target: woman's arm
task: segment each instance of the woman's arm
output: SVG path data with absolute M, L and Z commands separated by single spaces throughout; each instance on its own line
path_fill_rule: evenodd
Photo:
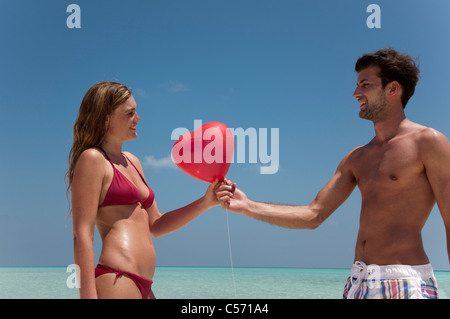
M 97 151 L 90 149 L 83 152 L 80 157 L 75 168 L 73 180 L 71 187 L 72 201 L 73 234 L 74 254 L 74 261 L 80 268 L 80 298 L 97 298 L 97 293 L 95 283 L 95 259 L 93 249 L 93 241 L 95 229 L 95 223 L 104 173 L 103 164 L 104 159 Z
M 149 208 L 147 210 L 149 217 L 149 224 L 151 233 L 155 237 L 159 237 L 161 236 L 177 230 L 181 228 L 199 216 L 206 211 L 215 206 L 219 205 L 219 202 L 216 197 L 214 190 L 218 182 L 217 180 L 211 184 L 210 184 L 204 196 L 188 205 L 178 209 L 162 214 L 159 211 L 156 202 Z

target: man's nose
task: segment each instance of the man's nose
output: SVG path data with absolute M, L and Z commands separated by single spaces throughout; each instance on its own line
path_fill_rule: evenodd
M 354 98 L 359 99 L 361 97 L 361 93 L 360 92 L 359 87 L 357 87 L 354 92 L 353 95 Z

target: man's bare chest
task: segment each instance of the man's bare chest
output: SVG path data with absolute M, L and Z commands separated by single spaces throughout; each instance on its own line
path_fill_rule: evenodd
M 388 142 L 383 145 L 365 146 L 354 160 L 353 165 L 353 171 L 358 186 L 361 190 L 382 188 L 389 189 L 396 189 L 400 187 L 408 187 L 408 185 L 422 181 L 425 173 L 423 164 L 420 159 L 420 155 L 418 147 L 414 142 L 402 139 Z

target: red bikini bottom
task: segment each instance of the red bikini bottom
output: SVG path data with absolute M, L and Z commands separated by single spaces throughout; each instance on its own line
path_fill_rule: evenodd
M 134 274 L 116 269 L 109 267 L 104 265 L 98 264 L 96 268 L 95 269 L 95 276 L 96 278 L 101 275 L 108 273 L 116 273 L 116 278 L 121 276 L 123 275 L 133 280 L 140 291 L 142 296 L 142 299 L 148 299 L 149 294 L 151 290 L 151 286 L 153 282 L 154 281 L 146 279 Z

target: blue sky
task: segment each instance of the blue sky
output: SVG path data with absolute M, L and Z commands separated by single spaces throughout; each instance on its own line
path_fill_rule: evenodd
M 0 266 L 67 266 L 73 262 L 71 219 L 67 217 L 68 205 L 64 180 L 73 127 L 82 97 L 89 87 L 98 81 L 113 80 L 125 83 L 133 89 L 141 121 L 138 126 L 138 138 L 125 144 L 123 148 L 141 158 L 148 182 L 155 192 L 159 208 L 163 212 L 178 208 L 202 196 L 207 185 L 190 177 L 172 165 L 152 165 L 163 162 L 172 148 L 171 132 L 180 126 L 192 130 L 195 120 L 222 122 L 233 128 L 279 128 L 279 169 L 276 174 L 264 175 L 259 173 L 260 164 L 232 163 L 228 176 L 254 200 L 291 204 L 308 204 L 333 174 L 340 160 L 354 147 L 367 143 L 374 135 L 372 123 L 358 118 L 359 105 L 352 96 L 356 80 L 353 63 L 363 54 L 391 46 L 420 60 L 421 78 L 406 110 L 409 119 L 434 128 L 450 137 L 448 96 L 450 67 L 448 60 L 450 53 L 450 1 L 367 1 L 353 0 L 337 1 L 185 0 L 117 1 L 22 1 L 0 0 L 0 122 L 1 169 L 0 200 Z M 351 267 L 358 227 L 360 203 L 360 193 L 356 188 L 351 197 L 317 230 L 289 230 L 231 213 L 229 219 L 234 267 Z M 183 229 L 155 240 L 158 266 L 230 266 L 226 213 L 219 207 L 204 214 Z M 426 250 L 435 269 L 449 270 L 444 230 L 439 211 L 435 207 L 423 233 Z M 377 3 L 381 9 L 381 29 L 371 29 L 366 26 L 367 5 Z M 73 2 L 81 7 L 81 29 L 68 29 L 66 7 Z M 95 246 L 96 257 L 100 252 L 100 240 L 96 237 Z

